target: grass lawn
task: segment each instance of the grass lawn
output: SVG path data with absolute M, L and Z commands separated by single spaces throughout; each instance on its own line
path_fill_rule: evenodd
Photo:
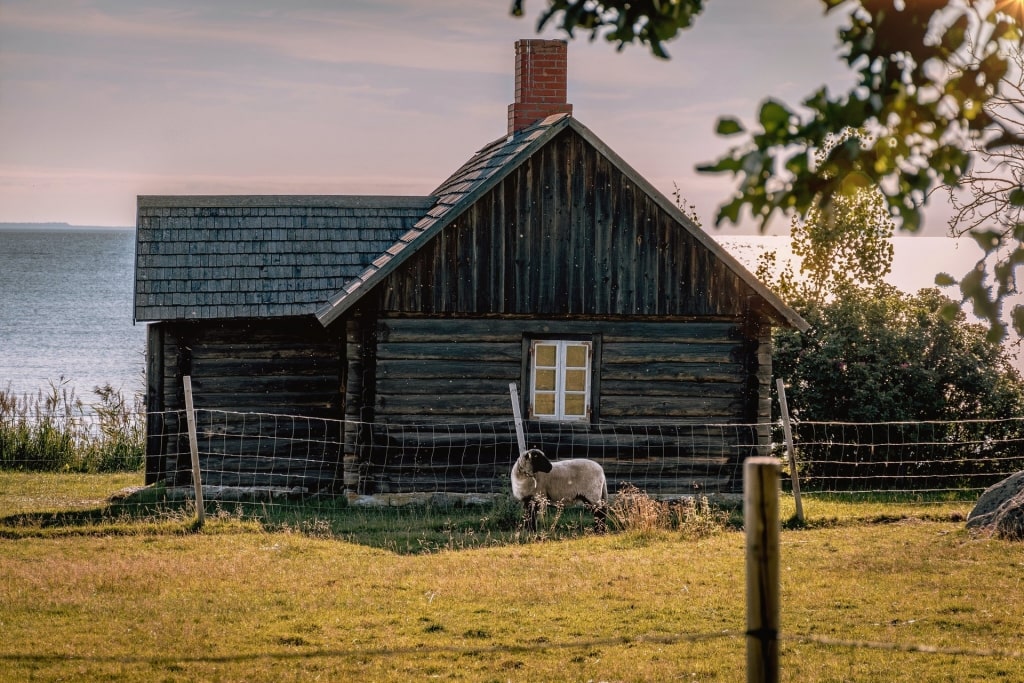
M 231 515 L 213 515 L 202 532 L 191 532 L 183 516 L 134 523 L 117 515 L 57 517 L 12 474 L 0 472 L 0 680 L 306 681 L 441 679 L 475 681 L 736 681 L 745 679 L 744 536 L 735 527 L 698 539 L 667 531 L 590 534 L 570 519 L 567 532 L 538 540 L 490 528 L 482 510 L 431 511 L 420 529 L 411 514 L 396 517 L 402 543 L 387 529 L 360 536 L 355 524 L 333 534 L 342 517 L 387 520 L 388 515 L 351 509 L 311 523 L 262 525 Z M 1024 544 L 971 537 L 962 523 L 971 503 L 856 503 L 809 499 L 804 502 L 810 526 L 782 531 L 782 679 L 792 681 L 1024 681 Z M 435 533 L 447 527 L 447 542 L 432 541 L 411 552 L 408 539 Z M 68 500 L 93 500 L 75 484 Z M 46 496 L 59 499 L 60 481 L 53 481 Z M 850 641 L 883 645 L 851 647 Z

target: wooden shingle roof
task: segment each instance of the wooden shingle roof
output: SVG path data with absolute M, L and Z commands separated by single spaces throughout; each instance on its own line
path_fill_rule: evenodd
M 138 201 L 134 319 L 140 321 L 292 316 L 312 314 L 391 247 L 435 204 L 431 197 L 353 196 L 139 196 Z

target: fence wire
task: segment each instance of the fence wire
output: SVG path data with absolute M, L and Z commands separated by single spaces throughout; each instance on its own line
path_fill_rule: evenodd
M 641 634 L 603 638 L 583 638 L 574 640 L 490 645 L 432 647 L 428 646 L 337 649 L 310 649 L 297 653 L 241 652 L 224 655 L 205 654 L 188 657 L 178 657 L 163 655 L 128 657 L 121 656 L 89 655 L 0 653 L 0 661 L 45 663 L 85 661 L 93 663 L 108 662 L 131 665 L 165 666 L 171 664 L 196 663 L 221 663 L 226 664 L 267 659 L 323 659 L 365 657 L 384 658 L 418 656 L 437 654 L 455 655 L 464 654 L 526 654 L 557 650 L 583 650 L 601 647 L 622 647 L 649 644 L 675 646 L 724 639 L 741 640 L 748 635 L 740 630 L 726 630 L 702 633 Z M 985 648 L 948 647 L 919 643 L 896 643 L 875 641 L 839 639 L 808 634 L 791 634 L 780 633 L 778 639 L 781 644 L 799 644 L 867 650 L 877 650 L 901 653 L 962 657 L 1024 660 L 1024 652 L 1016 650 Z
M 447 424 L 393 425 L 349 422 L 293 416 L 197 410 L 197 432 L 204 484 L 306 494 L 312 493 L 401 494 L 421 493 L 492 494 L 505 490 L 509 467 L 518 450 L 512 421 Z M 864 423 L 804 422 L 793 425 L 797 468 L 804 492 L 835 493 L 975 493 L 1024 468 L 1024 418 L 996 420 Z M 655 496 L 739 492 L 742 462 L 747 456 L 769 451 L 781 456 L 784 452 L 779 425 L 695 424 L 631 424 L 561 425 L 534 421 L 527 425 L 527 444 L 545 451 L 552 458 L 584 457 L 603 464 L 612 492 L 628 484 Z M 191 480 L 183 413 L 151 414 L 150 469 L 168 482 L 186 486 Z
M 307 495 L 447 494 L 469 496 L 504 492 L 510 466 L 518 450 L 512 421 L 447 424 L 375 424 L 287 415 L 200 410 L 195 413 L 203 484 L 214 487 L 246 489 L 296 497 Z M 793 425 L 797 470 L 803 491 L 810 493 L 974 494 L 1024 468 L 1024 418 L 993 420 L 859 423 L 799 422 Z M 739 492 L 742 461 L 752 454 L 786 455 L 780 426 L 775 424 L 567 424 L 527 422 L 527 443 L 554 458 L 584 457 L 599 461 L 605 469 L 611 493 L 628 484 L 656 497 Z M 25 419 L 0 423 L 0 467 L 5 469 L 82 471 L 140 467 L 145 452 L 146 481 L 182 488 L 192 483 L 188 435 L 183 410 L 146 414 L 133 435 L 99 428 L 94 424 L 33 424 Z M 145 431 L 145 444 L 133 445 Z
M 1024 468 L 1024 418 L 991 420 L 862 423 L 802 422 L 793 426 L 798 471 L 804 491 L 835 493 L 867 492 L 908 493 L 977 492 Z

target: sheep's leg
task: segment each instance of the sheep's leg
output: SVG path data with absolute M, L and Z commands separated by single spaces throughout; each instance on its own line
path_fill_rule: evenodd
M 532 532 L 537 532 L 538 501 L 532 498 L 530 498 L 523 501 L 524 509 L 524 521 L 525 527 Z

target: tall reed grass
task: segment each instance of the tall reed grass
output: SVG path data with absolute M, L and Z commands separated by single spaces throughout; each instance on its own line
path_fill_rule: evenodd
M 89 404 L 84 403 L 67 380 L 62 377 L 57 382 L 51 381 L 47 390 L 40 390 L 35 394 L 15 395 L 8 387 L 0 391 L 0 468 L 20 470 L 87 473 L 138 471 L 144 465 L 144 413 L 141 397 L 137 394 L 129 398 L 109 384 L 94 387 L 95 401 Z

